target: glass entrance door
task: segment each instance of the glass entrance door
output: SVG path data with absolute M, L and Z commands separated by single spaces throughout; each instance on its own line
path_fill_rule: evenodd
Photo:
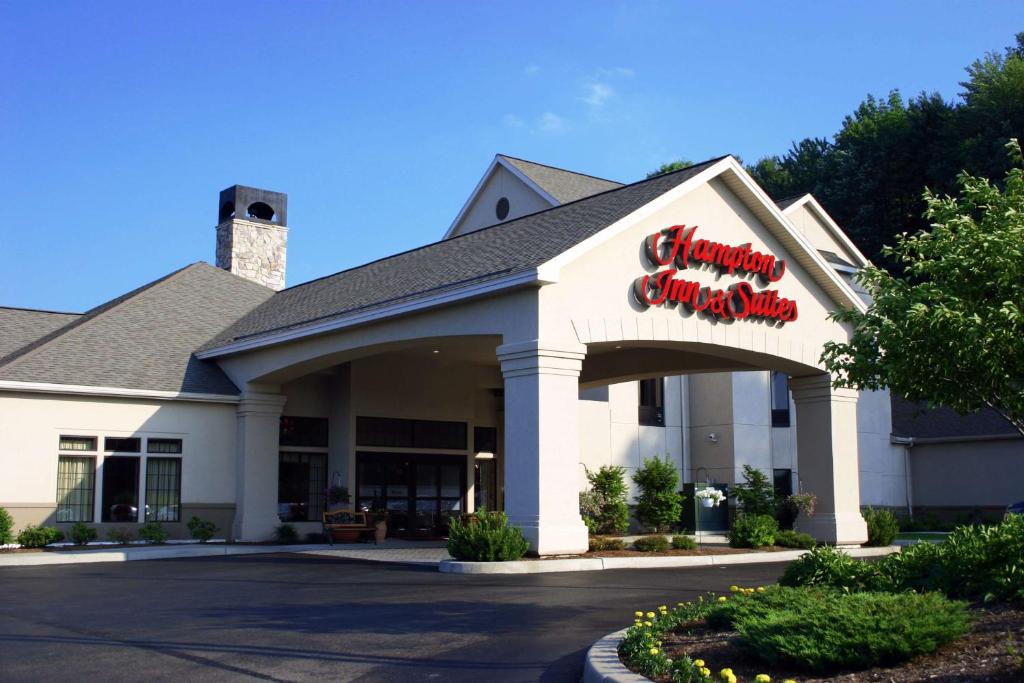
M 357 458 L 357 504 L 370 510 L 386 509 L 389 514 L 388 522 L 389 534 L 407 537 L 436 537 L 447 535 L 449 517 L 462 514 L 465 489 L 465 456 L 449 456 L 373 453 L 358 453 Z

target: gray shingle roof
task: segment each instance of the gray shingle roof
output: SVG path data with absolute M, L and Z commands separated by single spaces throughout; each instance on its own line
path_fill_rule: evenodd
M 614 189 L 576 201 L 399 254 L 281 291 L 239 320 L 201 350 L 212 350 L 234 342 L 400 302 L 448 290 L 471 283 L 478 283 L 528 271 L 546 262 L 697 174 L 724 157 L 719 157 L 685 169 Z
M 1019 436 L 1013 425 L 992 409 L 986 408 L 974 413 L 961 416 L 952 409 L 943 407 L 930 410 L 922 403 L 912 401 L 893 395 L 891 399 L 892 421 L 893 435 L 923 439 L 932 438 L 965 438 L 987 436 Z
M 524 174 L 560 203 L 564 204 L 623 186 L 621 183 L 574 172 L 503 155 L 498 155 Z
M 82 314 L 72 313 L 65 313 L 18 308 L 0 307 L 0 359 L 78 318 Z
M 236 320 L 273 295 L 273 291 L 200 261 L 93 309 L 0 360 L 0 380 L 49 383 L 197 393 L 238 394 L 238 389 L 215 363 L 198 360 L 191 355 L 195 349 L 220 333 L 228 322 Z
M 781 199 L 775 201 L 776 206 L 778 206 L 780 210 L 784 210 L 793 204 L 800 200 L 808 194 L 804 193 Z

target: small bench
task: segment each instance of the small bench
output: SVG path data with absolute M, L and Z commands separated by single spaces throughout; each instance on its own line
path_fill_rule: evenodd
M 336 542 L 343 543 L 348 543 L 357 541 L 364 537 L 374 538 L 375 531 L 373 519 L 368 519 L 368 514 L 348 509 L 323 512 L 323 532 L 331 546 Z

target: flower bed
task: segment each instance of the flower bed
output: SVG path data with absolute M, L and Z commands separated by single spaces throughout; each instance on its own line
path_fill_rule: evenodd
M 719 681 L 780 681 L 869 680 L 916 681 L 945 676 L 945 680 L 1022 680 L 1024 661 L 1024 632 L 1020 631 L 1024 610 L 1012 605 L 976 605 L 968 612 L 973 621 L 969 634 L 957 639 L 967 628 L 965 605 L 937 595 L 865 593 L 848 594 L 830 590 L 773 588 L 737 589 L 733 596 L 711 597 L 637 613 L 618 650 L 624 664 L 635 672 L 660 682 Z

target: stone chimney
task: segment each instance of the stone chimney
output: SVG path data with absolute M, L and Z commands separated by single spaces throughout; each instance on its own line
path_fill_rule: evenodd
M 282 290 L 285 286 L 285 277 L 287 242 L 287 194 L 236 185 L 220 191 L 218 218 L 216 233 L 216 266 L 230 272 L 275 290 Z

